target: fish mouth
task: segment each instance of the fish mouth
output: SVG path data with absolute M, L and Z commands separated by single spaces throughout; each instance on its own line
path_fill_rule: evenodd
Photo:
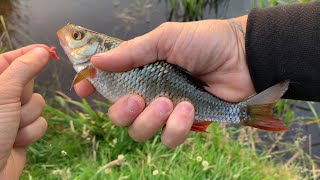
M 63 28 L 59 29 L 56 33 L 56 34 L 59 40 L 61 45 L 64 46 L 68 45 L 67 44 L 65 37 L 63 36 L 64 34 L 64 29 Z

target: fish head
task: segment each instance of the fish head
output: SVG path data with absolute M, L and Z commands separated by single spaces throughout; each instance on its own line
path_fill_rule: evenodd
M 78 72 L 90 66 L 91 66 L 90 58 L 96 53 L 100 42 L 98 38 L 94 35 L 94 33 L 87 29 L 80 26 L 69 23 L 67 25 L 57 31 L 57 35 L 60 42 L 61 46 L 66 54 L 73 65 L 74 69 Z

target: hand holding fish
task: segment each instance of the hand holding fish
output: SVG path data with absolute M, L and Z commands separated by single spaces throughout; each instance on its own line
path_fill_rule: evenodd
M 49 57 L 49 47 L 42 45 L 32 45 L 9 52 L 0 55 L 0 137 L 0 179 L 18 179 L 23 169 L 25 163 L 26 149 L 27 146 L 42 136 L 46 130 L 47 126 L 45 119 L 40 116 L 45 104 L 45 102 L 41 95 L 34 93 L 33 92 L 34 77 L 44 68 L 48 61 Z
M 104 71 L 115 72 L 121 72 L 160 60 L 165 60 L 170 63 L 177 65 L 189 71 L 207 84 L 206 90 L 224 100 L 231 102 L 238 102 L 246 98 L 254 93 L 254 89 L 246 63 L 244 42 L 244 38 L 247 16 L 243 16 L 235 19 L 225 20 L 211 20 L 183 23 L 165 23 L 154 30 L 142 36 L 121 43 L 118 47 L 101 54 L 94 55 L 91 59 L 93 66 Z M 131 137 L 138 141 L 144 141 L 153 136 L 157 130 L 162 128 L 165 123 L 166 125 L 162 133 L 162 142 L 169 147 L 174 147 L 182 143 L 186 138 L 194 119 L 194 107 L 187 101 L 181 102 L 174 107 L 170 99 L 163 97 L 155 99 L 146 107 L 145 103 L 143 98 L 137 95 L 128 95 L 118 99 L 108 112 L 111 120 L 114 124 L 121 126 L 129 126 L 128 130 Z M 75 89 L 79 96 L 84 97 L 89 95 L 94 92 L 93 86 L 86 80 L 76 84 Z

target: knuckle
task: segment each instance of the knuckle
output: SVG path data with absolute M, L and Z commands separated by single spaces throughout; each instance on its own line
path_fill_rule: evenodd
M 160 23 L 159 28 L 163 30 L 167 30 L 169 28 L 173 25 L 177 23 L 174 22 L 165 22 L 161 24 Z
M 136 42 L 138 37 L 135 37 L 135 38 L 125 41 L 120 44 L 120 46 L 124 47 L 131 48 L 135 45 Z
M 18 58 L 14 61 L 13 61 L 12 65 L 18 68 L 19 68 L 23 69 L 28 68 L 32 66 L 32 64 L 27 61 L 24 60 L 24 58 Z
M 121 120 L 121 119 L 118 114 L 117 109 L 115 108 L 110 107 L 108 110 L 108 114 L 109 118 L 113 125 L 114 124 L 115 126 L 122 127 L 127 126 L 127 125 L 126 121 Z

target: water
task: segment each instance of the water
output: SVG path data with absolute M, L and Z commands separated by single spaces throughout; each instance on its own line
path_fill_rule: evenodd
M 58 55 L 63 59 L 60 61 L 50 61 L 49 65 L 39 76 L 36 80 L 36 90 L 45 95 L 47 99 L 53 95 L 56 91 L 60 91 L 77 100 L 78 98 L 74 91 L 70 91 L 70 86 L 75 73 L 70 63 L 62 51 L 55 34 L 56 30 L 70 22 L 113 36 L 126 40 L 143 34 L 153 29 L 162 23 L 167 21 L 170 11 L 166 1 L 157 0 L 143 1 L 121 0 L 93 0 L 89 1 L 83 0 L 68 0 L 67 4 L 65 0 L 0 0 L 0 14 L 4 15 L 8 23 L 13 42 L 16 48 L 35 43 L 41 43 L 56 46 Z M 227 6 L 222 3 L 218 5 L 218 11 L 207 8 L 203 15 L 203 18 L 229 18 L 239 16 L 247 13 L 250 7 L 250 0 L 230 0 Z M 320 142 L 315 141 L 320 137 L 319 129 L 315 123 L 314 125 L 305 127 L 305 135 L 312 134 L 313 143 L 317 146 Z M 290 142 L 295 136 L 295 131 L 290 131 L 286 137 Z M 103 99 L 100 95 L 96 94 L 90 97 L 93 98 Z M 320 152 L 320 148 L 314 149 L 313 152 Z M 299 113 L 306 114 L 305 112 L 296 111 Z M 305 147 L 306 151 L 308 151 L 308 147 Z M 174 17 L 174 20 L 180 17 Z
M 58 62 L 51 61 L 48 67 L 41 73 L 37 79 L 38 90 L 42 91 L 46 96 L 51 97 L 54 92 L 58 90 L 73 98 L 77 98 L 74 91 L 70 91 L 70 85 L 75 74 L 68 60 L 62 51 L 55 34 L 56 30 L 60 28 L 69 22 L 83 26 L 94 30 L 100 32 L 126 40 L 143 34 L 153 29 L 167 20 L 169 9 L 168 4 L 164 1 L 153 0 L 149 1 L 115 0 L 93 0 L 89 1 L 83 0 L 69 0 L 67 4 L 65 0 L 0 0 L 0 14 L 4 14 L 7 21 L 13 41 L 15 47 L 21 47 L 29 44 L 40 43 L 56 46 L 58 54 L 63 60 Z M 222 3 L 220 10 L 216 11 L 211 8 L 210 13 L 208 7 L 204 15 L 205 18 L 214 17 L 233 17 L 245 14 L 249 7 L 249 3 L 244 0 L 231 0 L 229 7 Z M 98 95 L 94 95 L 93 98 L 102 98 Z

